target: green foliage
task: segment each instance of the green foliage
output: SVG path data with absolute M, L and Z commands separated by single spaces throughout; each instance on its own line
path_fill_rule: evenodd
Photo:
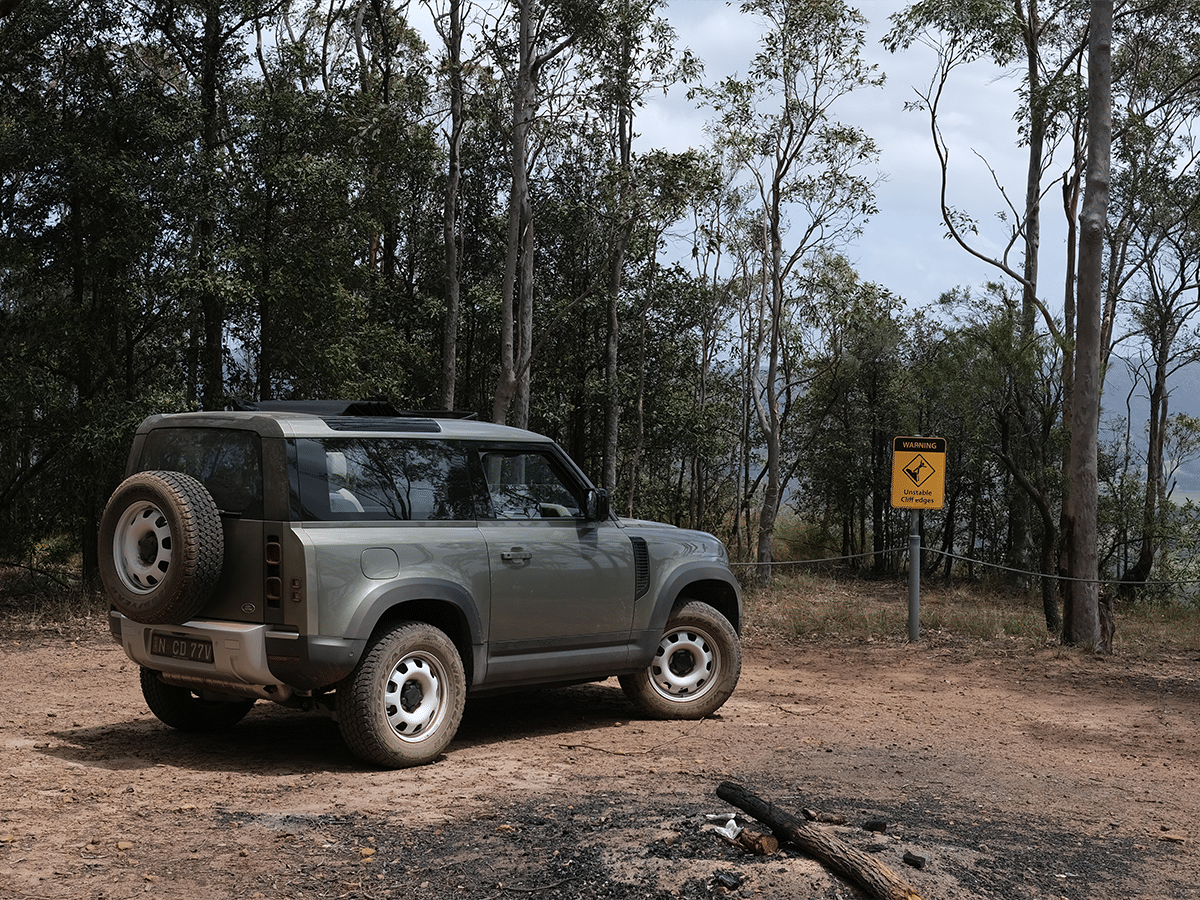
M 839 251 L 874 210 L 875 144 L 862 128 L 836 119 L 837 100 L 883 79 L 862 57 L 866 21 L 852 5 L 822 0 L 748 0 L 741 8 L 765 24 L 765 41 L 740 78 L 699 87 L 700 62 L 680 48 L 657 0 L 537 4 L 572 51 L 547 63 L 528 167 L 534 258 L 530 426 L 555 437 L 597 482 L 611 457 L 603 439 L 610 398 L 619 405 L 614 510 L 716 532 L 746 559 L 759 538 L 770 437 L 778 438 L 782 521 L 768 529 L 776 560 L 852 556 L 851 566 L 891 575 L 901 568 L 909 518 L 889 508 L 891 438 L 920 432 L 948 439 L 947 508 L 921 517 L 924 544 L 980 563 L 932 557 L 938 578 L 980 582 L 1028 550 L 1017 520 L 1022 498 L 1037 497 L 1051 516 L 1030 516 L 1029 538 L 1052 545 L 1062 489 L 1061 354 L 1065 346 L 1027 327 L 1011 283 L 949 292 L 940 308 L 913 313 L 883 285 L 863 282 Z M 442 107 L 447 69 L 406 20 L 407 3 L 326 5 L 288 0 L 24 1 L 0 26 L 0 423 L 0 560 L 19 564 L 6 584 L 41 587 L 65 570 L 93 573 L 96 519 L 121 474 L 132 431 L 146 415 L 239 398 L 381 396 L 410 409 L 438 403 L 445 289 L 442 232 L 448 153 Z M 1120 23 L 1117 196 L 1131 212 L 1113 233 L 1147 238 L 1130 260 L 1164 265 L 1193 258 L 1195 175 L 1180 169 L 1196 98 L 1170 92 L 1195 65 L 1195 42 L 1166 40 L 1165 20 L 1200 28 L 1186 8 L 1157 3 Z M 457 234 L 462 298 L 456 406 L 489 415 L 496 386 L 511 176 L 512 46 L 502 20 L 486 40 L 475 18 L 476 57 L 464 61 L 465 109 Z M 966 57 L 1016 65 L 1024 39 L 1010 3 L 923 0 L 893 19 L 895 47 L 940 35 Z M 711 148 L 633 152 L 634 116 L 645 96 L 683 80 L 714 117 Z M 1145 499 L 1141 460 L 1115 446 L 1103 457 L 1102 528 L 1108 575 L 1128 568 Z M 1145 605 L 1194 597 L 1195 510 L 1166 503 L 1152 526 L 1160 548 Z M 1145 334 L 1187 307 L 1150 306 L 1142 281 L 1127 279 L 1123 302 L 1148 300 L 1124 321 Z M 1195 454 L 1195 423 L 1171 420 L 1167 458 Z M 1063 76 L 1040 101 L 1059 111 L 1078 107 L 1078 78 Z M 1043 37 L 1065 54 L 1078 4 L 1070 4 Z M 842 613 L 813 628 L 894 629 L 892 610 L 851 626 Z M 1025 627 L 1000 615 L 980 629 L 1013 635 Z M 615 374 L 607 370 L 612 309 L 619 351 Z M 1182 325 L 1172 346 L 1193 353 L 1194 334 Z M 680 261 L 665 251 L 671 240 L 692 250 Z M 1161 251 L 1149 236 L 1170 236 L 1176 251 Z
M 11 559 L 29 559 L 48 534 L 77 534 L 86 573 L 93 558 L 92 525 L 120 469 L 133 424 L 150 411 L 178 404 L 181 390 L 178 328 L 182 321 L 171 284 L 183 213 L 175 204 L 182 162 L 174 156 L 177 136 L 189 113 L 138 60 L 135 52 L 114 53 L 109 37 L 120 21 L 116 4 L 31 5 L 28 20 L 19 15 L 4 30 L 3 39 L 22 47 L 7 63 L 24 62 L 6 74 L 9 89 L 0 93 L 0 122 L 5 123 L 0 149 L 0 172 L 4 172 L 3 250 L 0 265 L 0 385 L 7 401 L 0 416 L 0 553 Z
M 1010 65 L 1022 49 L 1022 23 L 1011 4 L 1001 0 L 919 0 L 890 17 L 893 27 L 883 41 L 891 52 L 908 48 L 930 33 L 962 45 L 967 59 L 987 55 L 999 66 Z

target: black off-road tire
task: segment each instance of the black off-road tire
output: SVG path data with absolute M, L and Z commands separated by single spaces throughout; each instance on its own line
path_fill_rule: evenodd
M 631 675 L 620 676 L 618 680 L 627 697 L 653 718 L 683 720 L 700 719 L 714 714 L 731 695 L 740 677 L 742 658 L 739 638 L 729 621 L 709 604 L 690 600 L 676 609 L 669 619 L 653 662 L 646 669 Z
M 402 768 L 426 764 L 436 759 L 453 739 L 462 717 L 466 692 L 464 665 L 456 647 L 443 631 L 423 622 L 403 622 L 380 634 L 337 691 L 336 708 L 339 727 L 348 748 L 363 760 L 387 768 Z
M 183 623 L 194 616 L 208 601 L 219 578 L 223 562 L 224 540 L 220 514 L 211 496 L 199 481 L 180 472 L 148 471 L 130 476 L 115 490 L 106 507 L 100 523 L 98 554 L 101 580 L 114 607 L 130 619 L 145 624 Z
M 187 688 L 164 683 L 155 671 L 142 667 L 140 676 L 143 695 L 150 710 L 164 724 L 181 731 L 193 733 L 200 733 L 226 730 L 241 721 L 254 705 L 255 701 L 249 698 L 237 698 L 225 700 L 206 700 Z

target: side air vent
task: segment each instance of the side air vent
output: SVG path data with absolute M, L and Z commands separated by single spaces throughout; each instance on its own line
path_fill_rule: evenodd
M 639 599 L 648 593 L 650 581 L 650 563 L 647 542 L 641 537 L 631 537 L 631 541 L 634 552 L 635 576 L 635 599 Z

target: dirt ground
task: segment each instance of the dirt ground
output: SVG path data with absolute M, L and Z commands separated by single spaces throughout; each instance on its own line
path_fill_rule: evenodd
M 1097 657 L 1051 649 L 1017 651 L 944 642 L 786 645 L 748 639 L 741 684 L 718 718 L 687 723 L 641 721 L 614 682 L 469 702 L 461 730 L 443 759 L 425 768 L 393 772 L 370 769 L 348 754 L 331 720 L 261 705 L 225 735 L 196 737 L 173 732 L 147 713 L 132 665 L 96 621 L 78 628 L 8 633 L 0 643 L 3 760 L 0 775 L 0 897 L 48 900 L 326 898 L 857 898 L 867 894 L 790 847 L 768 856 L 749 855 L 716 835 L 708 815 L 736 811 L 715 794 L 722 781 L 736 782 L 798 815 L 805 807 L 846 818 L 832 833 L 882 863 L 926 898 L 1200 898 L 1200 856 L 1197 852 L 1200 662 L 1193 656 L 1144 660 Z M 926 859 L 923 869 L 903 862 L 905 852 Z M 869 819 L 884 823 L 882 834 L 862 828 Z

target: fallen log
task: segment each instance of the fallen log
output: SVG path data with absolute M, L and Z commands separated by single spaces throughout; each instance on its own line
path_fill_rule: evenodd
M 879 900 L 923 900 L 918 892 L 888 868 L 868 854 L 846 844 L 835 836 L 792 815 L 735 783 L 723 782 L 718 786 L 717 793 L 719 797 L 744 811 L 769 827 L 781 840 L 785 840 L 836 873 L 850 880 Z

